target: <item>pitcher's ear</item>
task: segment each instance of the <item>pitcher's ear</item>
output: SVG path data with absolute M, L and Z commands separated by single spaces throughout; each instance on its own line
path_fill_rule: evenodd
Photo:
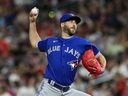
M 61 23 L 61 27 L 64 27 L 64 23 Z

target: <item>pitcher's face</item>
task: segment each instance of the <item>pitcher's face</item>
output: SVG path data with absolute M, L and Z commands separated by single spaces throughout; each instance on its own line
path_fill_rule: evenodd
M 71 36 L 75 34 L 77 29 L 77 25 L 75 21 L 76 20 L 70 20 L 65 22 L 64 21 L 64 26 L 62 27 L 64 32 L 65 32 L 69 35 Z

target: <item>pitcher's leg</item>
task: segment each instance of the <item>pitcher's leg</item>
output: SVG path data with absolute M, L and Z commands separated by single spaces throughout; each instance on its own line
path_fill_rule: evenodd
M 37 88 L 35 95 L 36 96 L 42 96 L 40 95 L 45 96 L 43 91 L 42 91 L 44 87 L 44 81 L 43 79 Z
M 81 91 L 75 90 L 76 89 L 71 89 L 67 92 L 65 92 L 64 96 L 92 96 L 88 94 Z
M 35 96 L 60 96 L 61 92 L 60 94 L 60 91 L 59 91 L 54 88 L 52 87 L 54 86 L 49 85 L 44 79 L 40 84 L 40 86 L 39 86 L 37 91 L 36 92 Z

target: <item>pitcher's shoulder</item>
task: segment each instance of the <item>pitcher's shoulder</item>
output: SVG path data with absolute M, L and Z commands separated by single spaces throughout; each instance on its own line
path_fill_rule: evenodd
M 49 40 L 56 40 L 58 38 L 56 37 L 49 37 L 45 39 Z
M 86 39 L 81 37 L 75 36 L 77 40 L 83 42 L 90 43 L 90 41 Z

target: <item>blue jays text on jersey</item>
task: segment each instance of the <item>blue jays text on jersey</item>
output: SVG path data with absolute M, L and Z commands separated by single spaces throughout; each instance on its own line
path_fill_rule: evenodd
M 66 47 L 64 51 L 66 53 L 71 54 L 77 58 L 78 59 L 80 55 L 80 53 L 76 50 L 72 48 L 68 47 Z M 57 51 L 62 51 L 60 50 L 61 46 L 57 45 L 59 46 L 53 46 L 49 48 L 47 53 L 48 53 L 49 56 L 52 52 Z
M 82 38 L 75 36 L 72 37 L 68 39 L 66 39 L 59 37 L 53 37 L 45 39 L 46 40 L 39 41 L 38 46 L 39 50 L 42 52 L 46 52 L 47 56 L 48 64 L 45 73 L 45 78 L 52 80 L 53 80 L 57 83 L 66 86 L 71 85 L 73 83 L 77 69 L 77 65 L 78 66 L 81 59 L 81 57 L 85 51 L 89 49 L 93 49 L 95 55 L 97 55 L 99 52 L 98 48 L 94 45 L 88 41 Z

